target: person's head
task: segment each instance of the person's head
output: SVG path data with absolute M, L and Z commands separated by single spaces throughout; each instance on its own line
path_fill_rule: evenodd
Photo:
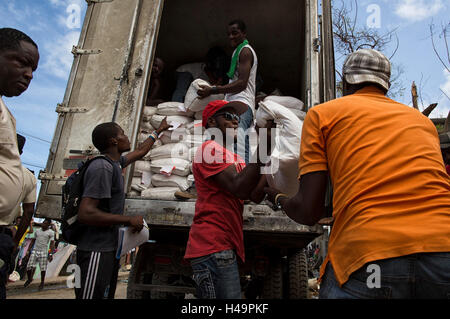
M 156 78 L 160 77 L 164 69 L 164 67 L 165 65 L 163 60 L 158 57 L 156 57 L 153 64 L 152 69 L 152 76 Z
M 15 221 L 15 224 L 18 225 L 20 224 L 22 217 L 20 216 L 18 216 Z
M 372 49 L 363 49 L 352 53 L 347 58 L 344 63 L 343 70 L 343 95 L 350 95 L 367 86 L 375 86 L 381 89 L 386 94 L 390 87 L 391 64 L 388 58 L 380 52 Z
M 17 135 L 17 140 L 19 153 L 21 156 L 23 152 L 23 148 L 25 144 L 26 140 L 27 139 L 23 136 L 19 134 L 15 134 Z
M 229 69 L 230 63 L 230 59 L 223 48 L 217 46 L 209 49 L 205 61 L 205 72 L 208 76 L 210 84 L 215 85 L 222 85 L 226 84 L 226 80 L 228 79 L 227 73 Z
M 9 97 L 18 96 L 24 92 L 28 87 L 33 77 L 33 73 L 37 68 L 39 60 L 39 54 L 37 45 L 32 39 L 22 32 L 18 30 L 10 28 L 0 28 L 0 95 Z
M 232 138 L 234 142 L 237 140 L 237 130 L 239 122 L 239 116 L 247 110 L 247 106 L 239 102 L 229 102 L 222 100 L 217 100 L 209 103 L 203 112 L 202 117 L 202 125 L 207 129 L 218 129 L 221 133 L 224 141 L 218 141 L 222 143 L 226 141 L 225 140 L 227 135 Z
M 51 223 L 51 219 L 49 218 L 45 218 L 45 219 L 42 224 L 42 229 L 45 230 L 46 230 L 50 227 Z
M 95 147 L 103 154 L 111 151 L 121 153 L 129 151 L 131 149 L 131 145 L 127 135 L 126 135 L 121 127 L 116 123 L 112 122 L 108 122 L 97 125 L 94 129 L 92 133 L 92 141 Z
M 234 49 L 240 45 L 246 38 L 247 34 L 246 33 L 246 27 L 245 23 L 241 20 L 237 19 L 231 21 L 228 25 L 228 27 L 227 32 L 231 47 Z

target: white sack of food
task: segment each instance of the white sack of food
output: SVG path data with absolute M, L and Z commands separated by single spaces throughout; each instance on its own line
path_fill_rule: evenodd
M 155 160 L 167 158 L 179 158 L 187 160 L 190 160 L 190 156 L 189 147 L 184 143 L 169 143 L 157 148 L 153 149 L 149 152 L 149 156 L 150 160 Z
M 190 134 L 197 135 L 201 135 L 204 133 L 205 129 L 202 125 L 202 120 L 194 120 L 194 122 L 192 122 L 186 125 L 186 128 L 189 130 Z
M 176 200 L 175 193 L 175 192 L 179 191 L 179 187 L 157 187 L 155 188 L 149 188 L 141 192 L 141 196 L 149 199 L 158 200 L 164 200 L 171 201 Z
M 191 84 L 189 88 L 186 93 L 185 97 L 184 104 L 187 110 L 196 112 L 201 111 L 212 101 L 219 100 L 224 100 L 224 94 L 219 94 L 211 95 L 202 99 L 201 100 L 197 93 L 201 86 L 213 87 L 207 82 L 201 79 L 195 79 Z
M 205 140 L 207 136 L 205 135 L 195 135 L 189 134 L 191 135 L 188 135 L 185 141 L 182 142 L 186 143 L 190 148 L 194 147 L 198 147 L 202 145 Z
M 145 131 L 140 131 L 138 135 L 138 144 L 142 143 L 143 142 L 149 137 L 149 133 Z
M 190 134 L 188 130 L 184 127 L 180 127 L 172 131 L 167 130 L 162 132 L 159 137 L 159 139 L 162 143 L 163 144 L 167 144 L 183 142 L 183 141 L 187 143 L 187 140 Z
M 200 112 L 195 112 L 194 117 L 195 120 L 202 120 L 203 111 L 198 111 Z
M 138 147 L 149 137 L 150 133 L 145 132 L 141 131 L 138 135 Z M 158 139 L 155 141 L 154 141 L 152 146 L 151 149 L 156 148 L 163 145 L 162 141 Z
M 127 193 L 128 197 L 139 197 L 141 196 L 141 192 L 136 191 L 132 190 L 131 191 Z
M 285 107 L 290 109 L 295 115 L 303 121 L 307 113 L 303 112 L 304 104 L 302 101 L 294 97 L 288 96 L 278 96 L 270 95 L 270 96 L 265 97 L 264 102 L 268 101 L 272 101 L 277 103 Z
M 149 134 L 152 133 L 155 129 L 151 124 L 149 121 L 142 121 L 140 127 L 141 131 L 146 132 Z
M 161 159 L 151 161 L 151 171 L 157 174 L 164 172 L 168 175 L 172 175 L 185 176 L 189 175 L 190 169 L 189 167 L 190 161 L 182 159 L 176 158 L 167 158 Z
M 165 103 L 160 103 L 157 107 L 156 115 L 160 115 L 167 116 L 172 116 L 176 115 L 192 117 L 194 114 L 194 112 L 186 110 L 184 103 L 176 102 L 163 102 Z
M 140 161 L 136 161 L 134 166 L 135 172 L 141 175 L 142 175 L 143 172 L 147 172 L 151 171 L 151 164 L 149 161 L 145 161 L 141 160 Z
M 194 146 L 196 147 L 191 147 L 190 150 L 190 161 L 193 162 L 195 157 L 196 152 L 197 152 L 199 146 Z
M 142 117 L 143 121 L 150 121 L 151 117 L 156 113 L 157 108 L 153 106 L 144 106 Z
M 171 116 L 167 116 L 167 123 L 170 125 L 176 125 L 180 127 L 186 127 L 187 124 L 193 122 L 193 118 L 186 116 L 177 115 L 173 115 Z M 150 122 L 153 127 L 158 128 L 160 125 L 162 121 L 166 116 L 156 114 L 156 115 L 152 116 Z
M 299 182 L 297 178 L 298 174 L 298 164 L 300 153 L 301 138 L 303 121 L 296 117 L 291 110 L 275 102 L 268 100 L 259 103 L 259 107 L 256 113 L 256 122 L 259 127 L 264 127 L 268 120 L 274 120 L 277 125 L 278 134 L 276 134 L 274 149 L 270 157 L 270 163 L 265 167 L 267 179 L 270 186 L 276 188 L 290 196 L 297 194 Z
M 191 186 L 192 186 L 192 182 L 188 181 L 188 177 L 184 177 L 176 175 L 167 176 L 162 174 L 154 174 L 152 177 L 152 185 L 155 187 L 179 187 L 180 190 L 185 191 Z
M 131 189 L 137 191 L 137 192 L 141 192 L 147 188 L 142 182 L 142 177 L 133 177 L 131 183 Z

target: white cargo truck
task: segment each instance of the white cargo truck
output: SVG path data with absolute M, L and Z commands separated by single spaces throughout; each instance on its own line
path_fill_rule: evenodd
M 88 6 L 78 45 L 73 47 L 74 60 L 63 101 L 55 108 L 59 115 L 45 170 L 40 172 L 41 186 L 36 213 L 38 217 L 61 218 L 61 186 L 80 161 L 96 153 L 90 137 L 95 125 L 103 122 L 116 121 L 129 136 L 133 148 L 137 146 L 151 74 L 151 67 L 156 56 L 165 60 L 165 74 L 173 74 L 179 65 L 202 60 L 210 47 L 221 46 L 230 52 L 226 31 L 227 23 L 236 18 L 246 21 L 248 39 L 258 55 L 258 73 L 263 81 L 262 91 L 269 93 L 277 89 L 287 96 L 292 96 L 304 101 L 306 109 L 333 98 L 335 93 L 334 64 L 330 0 L 166 0 L 87 0 Z M 241 267 L 243 293 L 248 298 L 305 298 L 307 294 L 307 271 L 305 246 L 324 232 L 321 226 L 310 227 L 293 222 L 281 211 L 274 211 L 267 205 L 246 203 L 244 213 L 244 235 L 247 261 Z M 194 292 L 190 265 L 182 259 L 195 209 L 195 200 L 182 201 L 150 199 L 136 194 L 131 187 L 135 165 L 127 168 L 124 174 L 127 195 L 125 215 L 143 215 L 149 225 L 151 242 L 141 245 L 130 273 L 128 288 L 128 298 L 183 298 L 185 294 Z

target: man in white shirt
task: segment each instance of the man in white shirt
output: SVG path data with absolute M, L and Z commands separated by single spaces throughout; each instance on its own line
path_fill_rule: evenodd
M 249 140 L 247 130 L 253 126 L 255 111 L 256 81 L 256 77 L 258 62 L 256 54 L 254 50 L 248 43 L 246 32 L 246 26 L 244 22 L 240 20 L 232 20 L 228 26 L 228 36 L 231 46 L 234 50 L 229 71 L 227 75 L 230 79 L 229 83 L 222 86 L 204 87 L 197 92 L 200 97 L 206 97 L 210 95 L 223 93 L 227 102 L 236 102 L 245 105 L 248 109 L 240 117 L 238 132 L 238 137 L 236 153 L 245 159 L 245 163 L 249 164 Z
M 27 266 L 27 272 L 28 278 L 24 285 L 25 288 L 32 282 L 35 270 L 36 263 L 38 263 L 41 271 L 41 283 L 38 290 L 42 290 L 44 287 L 45 276 L 47 268 L 47 261 L 52 261 L 53 257 L 52 257 L 55 250 L 55 240 L 54 242 L 55 235 L 54 231 L 50 227 L 51 223 L 50 219 L 46 218 L 42 224 L 41 229 L 37 229 L 35 232 L 35 237 L 33 240 L 34 246 L 29 259 Z M 50 254 L 49 251 L 49 241 L 50 243 Z
M 3 101 L 3 96 L 12 97 L 21 95 L 28 87 L 33 77 L 33 73 L 38 65 L 39 55 L 37 46 L 30 37 L 18 30 L 9 28 L 0 28 L 0 299 L 6 299 L 6 285 L 8 274 L 12 271 L 13 263 L 11 258 L 14 247 L 13 234 L 9 226 L 13 223 L 16 211 L 20 204 L 24 186 L 24 170 L 21 163 L 17 143 L 15 120 Z

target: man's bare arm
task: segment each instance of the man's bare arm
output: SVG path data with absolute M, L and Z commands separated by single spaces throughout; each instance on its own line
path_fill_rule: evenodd
M 22 204 L 23 212 L 23 216 L 21 220 L 14 238 L 14 242 L 17 247 L 20 241 L 29 226 L 31 228 L 30 231 L 32 231 L 31 221 L 33 216 L 35 207 L 35 203 L 24 203 Z
M 140 159 L 146 155 L 148 153 L 155 142 L 156 141 L 149 137 L 135 150 L 127 154 L 126 156 L 127 162 L 126 160 L 125 166 L 127 166 L 132 163 Z M 172 126 L 167 123 L 167 117 L 165 117 L 156 131 L 158 135 L 162 132 L 168 129 Z
M 143 226 L 143 216 L 127 216 L 115 214 L 108 213 L 101 210 L 98 207 L 100 200 L 88 197 L 83 197 L 81 201 L 79 210 L 78 215 L 78 220 L 82 223 L 87 225 L 96 226 L 102 226 L 121 225 L 121 224 L 132 227 L 136 231 L 142 230 Z
M 216 86 L 212 88 L 204 86 L 198 91 L 198 95 L 202 98 L 214 94 L 238 93 L 243 91 L 247 88 L 248 82 L 250 75 L 251 68 L 253 64 L 253 55 L 250 49 L 244 48 L 241 52 L 239 58 L 239 66 L 238 71 L 239 75 L 238 80 L 223 86 Z
M 325 195 L 328 178 L 328 175 L 326 171 L 319 171 L 302 175 L 301 178 L 298 192 L 293 198 L 282 197 L 279 201 L 285 213 L 292 219 L 298 223 L 311 226 L 316 224 L 319 220 L 325 216 Z M 276 195 L 281 193 L 278 190 L 268 187 L 264 189 L 268 195 L 268 199 L 273 202 L 274 202 Z

